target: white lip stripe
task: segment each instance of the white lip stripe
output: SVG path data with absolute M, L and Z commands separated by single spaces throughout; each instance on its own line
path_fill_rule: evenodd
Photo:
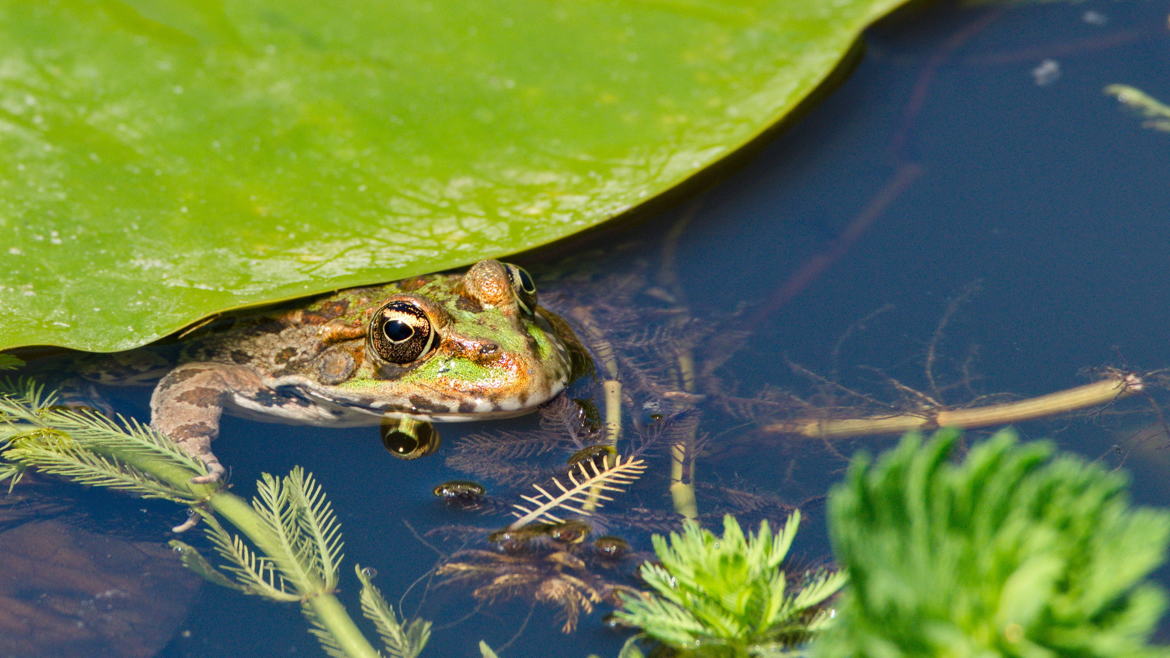
M 410 405 L 391 399 L 375 400 L 364 405 L 359 404 L 359 400 L 367 396 L 349 396 L 335 389 L 323 391 L 313 382 L 301 376 L 287 376 L 266 381 L 266 387 L 292 389 L 311 405 L 266 406 L 246 397 L 238 395 L 233 396 L 233 406 L 245 416 L 270 422 L 282 422 L 328 426 L 347 427 L 377 424 L 383 417 L 407 417 L 425 421 L 448 422 L 464 422 L 517 416 L 526 413 L 564 390 L 566 383 L 559 378 L 550 382 L 546 395 L 533 394 L 525 406 L 515 397 L 501 400 L 494 404 L 486 398 L 475 398 L 473 412 L 461 412 L 449 405 L 447 411 L 412 413 L 403 410 Z

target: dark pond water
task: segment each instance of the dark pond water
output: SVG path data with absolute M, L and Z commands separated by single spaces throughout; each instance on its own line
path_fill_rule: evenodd
M 749 398 L 772 385 L 823 402 L 827 388 L 793 370 L 792 363 L 887 404 L 905 400 L 893 380 L 958 405 L 988 393 L 1040 394 L 1090 381 L 1086 369 L 1107 366 L 1145 370 L 1170 366 L 1163 330 L 1170 314 L 1169 134 L 1152 131 L 1101 89 L 1122 82 L 1169 101 L 1167 10 L 1161 3 L 1087 2 L 992 8 L 937 8 L 885 23 L 869 33 L 866 54 L 842 84 L 704 191 L 694 189 L 636 225 L 573 243 L 575 252 L 628 243 L 637 246 L 589 265 L 595 273 L 654 271 L 672 225 L 694 213 L 673 252 L 679 286 L 700 326 L 718 329 L 693 347 L 700 361 L 733 352 L 719 374 L 728 390 Z M 467 433 L 532 429 L 533 419 L 443 427 L 444 452 L 408 463 L 386 455 L 373 429 L 334 430 L 254 424 L 229 418 L 217 449 L 243 495 L 260 472 L 284 473 L 299 463 L 312 470 L 329 493 L 345 530 L 347 557 L 378 569 L 377 583 L 389 598 L 436 623 L 429 656 L 477 655 L 476 643 L 510 644 L 508 655 L 614 655 L 624 638 L 602 627 L 600 613 L 584 617 L 575 635 L 561 635 L 556 610 L 522 599 L 480 606 L 464 586 L 443 586 L 426 575 L 444 553 L 484 546 L 482 535 L 507 523 L 507 516 L 462 513 L 444 508 L 430 495 L 434 484 L 457 478 L 481 479 L 502 502 L 514 499 L 524 490 L 452 468 L 444 459 Z M 744 519 L 783 518 L 786 506 L 800 505 L 806 516 L 795 554 L 806 564 L 827 559 L 822 497 L 854 450 L 887 448 L 894 439 L 876 437 L 827 444 L 761 434 L 753 422 L 704 407 L 697 414 L 707 450 L 697 461 L 700 513 L 713 513 L 744 504 L 727 490 L 751 492 L 771 503 L 744 514 Z M 297 611 L 206 585 L 197 593 L 163 656 L 318 655 Z M 1163 437 L 1132 441 L 1133 433 L 1157 421 L 1144 398 L 1102 414 L 1023 424 L 1025 437 L 1053 436 L 1064 447 L 1133 471 L 1138 501 L 1165 505 L 1170 454 Z M 617 514 L 603 525 L 641 550 L 649 549 L 647 524 L 631 521 L 631 509 L 670 513 L 665 456 L 658 455 L 646 477 L 608 507 Z M 109 525 L 130 514 L 140 539 L 156 524 L 159 543 L 177 515 L 173 507 L 96 494 L 86 513 Z M 120 391 L 118 403 L 125 412 L 145 418 L 147 392 Z M 603 304 L 616 299 L 605 281 L 573 296 Z M 552 265 L 538 255 L 530 261 L 546 290 L 556 291 Z M 453 524 L 482 526 L 483 533 L 435 535 L 433 530 Z M 632 560 L 608 572 L 618 581 L 634 567 Z M 933 386 L 924 367 L 933 344 Z M 662 303 L 641 295 L 647 309 Z

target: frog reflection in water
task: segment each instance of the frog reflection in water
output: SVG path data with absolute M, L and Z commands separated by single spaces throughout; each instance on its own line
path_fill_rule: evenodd
M 194 482 L 214 482 L 225 470 L 210 449 L 223 411 L 267 421 L 336 426 L 376 424 L 388 416 L 426 421 L 459 421 L 520 415 L 532 410 L 561 391 L 570 379 L 574 337 L 559 318 L 537 305 L 536 289 L 529 274 L 518 266 L 485 259 L 462 274 L 434 274 L 377 286 L 350 289 L 316 300 L 299 309 L 243 317 L 228 328 L 211 333 L 184 351 L 181 363 L 160 380 L 151 398 L 152 425 L 206 465 L 209 472 Z

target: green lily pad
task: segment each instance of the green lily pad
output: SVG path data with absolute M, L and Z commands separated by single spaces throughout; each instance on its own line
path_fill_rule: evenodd
M 313 1 L 305 0 L 0 0 L 0 258 L 0 348 L 45 344 L 106 351 L 136 347 L 217 311 L 447 268 L 540 245 L 603 221 L 679 183 L 737 148 L 780 119 L 828 75 L 866 26 L 902 0 L 481 0 Z

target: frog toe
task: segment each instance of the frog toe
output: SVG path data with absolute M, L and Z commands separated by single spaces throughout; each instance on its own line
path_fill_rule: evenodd
M 187 519 L 181 524 L 171 528 L 172 533 L 178 534 L 183 533 L 195 527 L 201 518 L 199 514 L 195 513 L 193 509 L 188 511 Z
M 225 473 L 225 469 L 214 455 L 201 457 L 207 471 L 204 475 L 192 477 L 189 481 L 193 484 L 213 484 L 221 481 Z

